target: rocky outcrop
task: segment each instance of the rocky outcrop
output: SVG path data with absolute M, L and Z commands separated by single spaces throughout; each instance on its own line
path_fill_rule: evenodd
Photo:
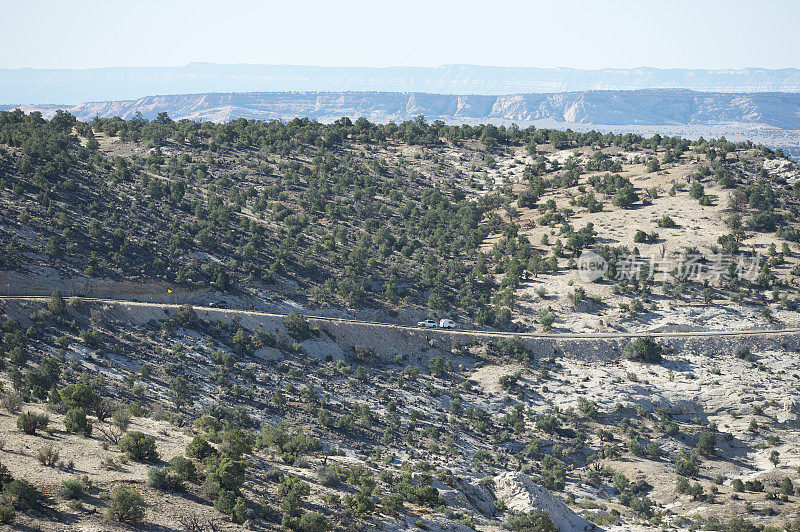
M 495 492 L 496 497 L 504 501 L 508 509 L 514 512 L 520 512 L 543 511 L 548 513 L 552 522 L 563 532 L 600 530 L 597 526 L 575 513 L 560 500 L 543 487 L 535 483 L 529 475 L 515 472 L 507 472 L 497 476 L 494 480 Z

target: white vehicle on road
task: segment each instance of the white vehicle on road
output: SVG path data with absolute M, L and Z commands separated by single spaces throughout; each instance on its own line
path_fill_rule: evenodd
M 426 319 L 426 320 L 418 322 L 416 326 L 423 327 L 434 328 L 438 326 L 438 324 L 436 320 L 430 319 Z
M 455 328 L 456 324 L 453 320 L 447 319 L 441 319 L 438 325 L 441 328 Z

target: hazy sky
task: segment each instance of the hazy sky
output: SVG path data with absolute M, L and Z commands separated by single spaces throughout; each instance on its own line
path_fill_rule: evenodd
M 432 66 L 457 63 L 486 65 L 593 68 L 650 66 L 658 67 L 719 68 L 763 67 L 770 68 L 800 67 L 800 0 L 638 0 L 462 1 L 410 0 L 400 2 L 335 0 L 321 1 L 194 1 L 147 0 L 125 1 L 1 1 L 4 22 L 0 34 L 0 67 L 79 68 L 111 66 L 174 66 L 196 61 L 227 63 L 286 64 L 341 66 Z

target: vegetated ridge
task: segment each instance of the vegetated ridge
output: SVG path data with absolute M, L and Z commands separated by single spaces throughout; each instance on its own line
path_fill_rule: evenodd
M 800 96 L 795 93 L 723 93 L 695 92 L 679 89 L 649 89 L 629 91 L 594 91 L 535 94 L 477 95 L 375 92 L 273 92 L 182 94 L 143 97 L 135 100 L 89 102 L 73 106 L 53 105 L 19 105 L 25 112 L 40 111 L 47 119 L 63 108 L 81 120 L 90 120 L 97 116 L 131 118 L 139 114 L 146 119 L 153 119 L 162 111 L 176 119 L 207 120 L 220 123 L 242 118 L 265 120 L 304 117 L 328 123 L 345 116 L 354 120 L 361 116 L 376 122 L 400 122 L 420 116 L 452 124 L 469 123 L 476 125 L 480 123 L 534 125 L 538 127 L 621 133 L 631 132 L 649 136 L 657 132 L 691 138 L 724 136 L 733 141 L 748 140 L 784 150 L 791 155 L 800 154 Z

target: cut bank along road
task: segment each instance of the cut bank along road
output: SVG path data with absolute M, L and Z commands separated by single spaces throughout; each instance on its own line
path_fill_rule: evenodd
M 430 332 L 455 336 L 512 337 L 554 339 L 574 339 L 579 340 L 629 338 L 648 336 L 656 338 L 738 337 L 753 336 L 774 336 L 800 334 L 800 327 L 789 327 L 781 329 L 755 329 L 711 331 L 660 332 L 569 333 L 509 332 L 469 329 L 450 329 L 432 328 L 370 321 L 303 314 L 307 320 L 335 323 L 342 323 L 404 330 Z M 170 309 L 178 309 L 182 304 L 172 303 L 156 303 L 117 299 L 95 298 L 80 298 L 81 301 L 125 306 Z M 205 312 L 226 315 L 246 315 L 269 318 L 284 318 L 288 313 L 274 313 L 261 311 L 198 306 L 192 305 L 193 309 Z M 51 298 L 44 296 L 0 296 L 0 301 L 47 301 Z

